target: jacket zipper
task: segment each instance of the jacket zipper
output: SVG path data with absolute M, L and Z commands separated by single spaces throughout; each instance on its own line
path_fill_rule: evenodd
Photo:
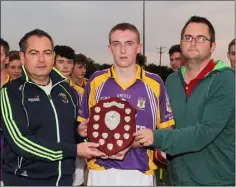
M 41 88 L 36 84 L 32 82 L 29 81 L 29 83 L 36 85 L 37 87 L 44 91 L 44 92 L 47 96 L 49 100 L 53 110 L 55 116 L 56 124 L 57 140 L 58 144 L 60 141 L 59 126 L 58 118 L 56 110 L 50 94 L 48 94 Z M 58 177 L 56 183 L 56 185 L 57 187 L 61 178 L 61 161 L 59 161 L 58 166 Z M 57 85 L 61 83 L 62 82 L 66 81 L 64 80 L 62 81 L 60 81 L 52 86 L 51 90 Z

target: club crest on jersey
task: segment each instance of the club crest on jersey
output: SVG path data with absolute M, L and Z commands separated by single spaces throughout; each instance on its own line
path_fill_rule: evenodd
M 138 109 L 144 110 L 145 109 L 146 99 L 147 98 L 142 97 L 138 97 L 137 106 Z
M 68 101 L 67 97 L 65 93 L 59 93 L 59 96 L 63 99 L 61 100 L 65 103 L 69 103 L 69 99 Z

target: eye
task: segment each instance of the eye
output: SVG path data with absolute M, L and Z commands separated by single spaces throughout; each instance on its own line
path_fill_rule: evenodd
M 120 44 L 117 43 L 113 43 L 113 46 L 116 47 Z
M 132 42 L 128 42 L 128 45 L 131 46 L 134 44 Z
M 47 55 L 51 55 L 53 53 L 49 51 L 48 51 L 44 53 Z
M 37 52 L 31 52 L 32 57 L 33 56 L 37 55 Z
M 199 42 L 205 42 L 206 40 L 207 39 L 203 36 L 198 36 L 197 39 Z
M 182 38 L 187 41 L 191 41 L 192 37 L 193 36 L 187 35 L 186 35 Z

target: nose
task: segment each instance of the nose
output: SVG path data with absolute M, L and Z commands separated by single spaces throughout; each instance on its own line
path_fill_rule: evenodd
M 121 45 L 121 52 L 123 55 L 126 51 L 126 49 L 125 45 Z
M 68 64 L 64 63 L 66 64 L 63 64 L 63 68 L 66 69 L 68 69 Z
M 39 54 L 39 60 L 40 62 L 44 62 L 45 59 L 44 54 Z
M 83 74 L 86 70 L 86 68 L 84 66 L 82 69 Z
M 190 43 L 191 46 L 196 46 L 196 42 L 197 44 L 196 39 L 197 38 L 192 38 L 191 42 Z

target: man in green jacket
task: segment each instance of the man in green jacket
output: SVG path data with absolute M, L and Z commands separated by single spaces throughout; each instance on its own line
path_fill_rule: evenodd
M 168 169 L 170 181 L 173 185 L 212 185 L 235 185 L 235 81 L 234 83 L 235 76 L 233 70 L 225 65 L 222 61 L 215 61 L 211 59 L 211 55 L 215 48 L 215 32 L 213 26 L 205 17 L 192 16 L 182 29 L 180 42 L 183 55 L 186 60 L 185 65 L 176 72 L 170 75 L 166 81 L 167 93 L 168 93 L 175 120 L 175 129 L 151 130 L 144 129 L 139 131 L 134 134 L 136 140 L 140 142 L 143 146 L 154 146 L 171 156 L 168 159 Z

